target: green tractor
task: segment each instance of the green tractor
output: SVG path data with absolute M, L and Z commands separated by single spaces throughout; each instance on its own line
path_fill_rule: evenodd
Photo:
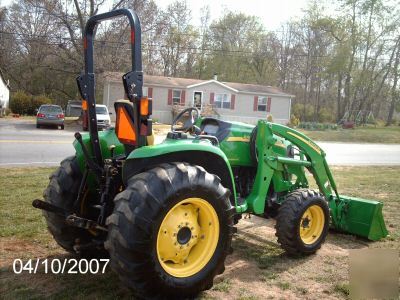
M 228 122 L 213 118 L 202 118 L 197 108 L 187 108 L 176 117 L 164 142 L 154 145 L 152 139 L 152 101 L 142 95 L 143 77 L 141 62 L 141 33 L 139 19 L 135 13 L 125 8 L 91 17 L 87 22 L 84 41 L 85 59 L 85 73 L 76 78 L 88 117 L 89 133 L 82 135 L 76 132 L 74 145 L 76 152 L 75 156 L 67 158 L 50 178 L 50 183 L 44 194 L 44 200 L 35 200 L 32 206 L 42 209 L 50 232 L 59 245 L 68 251 L 88 257 L 109 256 L 111 266 L 126 286 L 132 289 L 137 296 L 145 298 L 181 298 L 190 297 L 212 286 L 214 277 L 224 271 L 225 257 L 232 252 L 231 243 L 236 224 L 244 213 L 269 218 L 276 218 L 276 235 L 281 246 L 290 255 L 305 255 L 315 253 L 322 245 L 330 228 L 375 240 L 385 237 L 387 233 L 382 215 L 382 202 L 348 197 L 339 194 L 322 149 L 306 136 L 288 127 L 260 120 L 256 126 L 235 122 Z M 132 70 L 121 78 L 129 101 L 116 101 L 115 106 L 117 119 L 115 128 L 98 132 L 95 109 L 95 88 L 93 68 L 93 40 L 96 27 L 101 21 L 122 15 L 128 17 L 131 28 Z M 311 173 L 319 187 L 318 191 L 310 190 L 306 170 Z

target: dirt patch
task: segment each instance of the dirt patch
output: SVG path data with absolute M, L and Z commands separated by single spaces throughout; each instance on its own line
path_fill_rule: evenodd
M 66 255 L 67 253 L 62 249 L 53 241 L 48 244 L 44 244 L 38 241 L 30 241 L 13 237 L 9 238 L 0 238 L 0 249 L 2 254 L 0 260 L 0 268 L 11 267 L 13 262 L 16 258 L 25 259 L 47 258 L 52 256 L 61 255 Z
M 347 269 L 348 249 L 368 246 L 364 242 L 345 235 L 331 234 L 322 248 L 316 255 L 295 259 L 286 256 L 279 246 L 274 235 L 274 221 L 253 217 L 249 219 L 242 219 L 238 225 L 239 230 L 233 241 L 234 253 L 227 258 L 225 272 L 216 278 L 212 289 L 201 294 L 199 298 L 208 299 L 310 299 L 336 299 L 344 297 L 335 290 L 335 286 L 348 280 Z M 131 293 L 126 289 L 122 289 L 118 279 L 109 268 L 104 275 L 65 275 L 45 274 L 42 269 L 36 274 L 14 274 L 12 270 L 12 263 L 17 257 L 23 260 L 32 259 L 67 259 L 73 257 L 57 246 L 55 242 L 44 243 L 14 238 L 0 238 L 2 256 L 0 266 L 2 271 L 1 280 L 6 283 L 1 289 L 1 294 L 15 296 L 15 290 L 27 291 L 39 297 L 45 296 L 68 295 L 74 290 L 73 296 L 83 292 L 91 298 L 102 297 L 103 293 L 109 294 L 98 282 L 108 281 L 108 287 L 119 289 L 118 296 L 124 298 L 131 298 Z M 97 289 L 87 288 L 91 282 Z M 81 280 L 85 280 L 85 287 L 82 287 Z

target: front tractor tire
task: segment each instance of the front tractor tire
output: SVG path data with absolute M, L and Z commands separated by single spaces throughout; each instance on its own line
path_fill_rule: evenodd
M 133 290 L 139 298 L 184 298 L 191 297 L 204 290 L 212 287 L 214 277 L 224 271 L 224 260 L 231 251 L 231 242 L 233 231 L 233 219 L 235 211 L 229 200 L 230 191 L 223 187 L 218 177 L 206 172 L 202 167 L 189 165 L 184 163 L 171 163 L 162 165 L 146 172 L 136 175 L 129 179 L 126 190 L 116 196 L 114 212 L 107 220 L 109 231 L 105 246 L 110 254 L 112 269 L 117 273 L 124 284 Z
M 287 195 L 279 209 L 276 221 L 276 235 L 281 246 L 289 255 L 293 256 L 313 254 L 319 249 L 325 240 L 329 227 L 329 210 L 327 202 L 321 194 L 315 191 L 306 189 L 299 189 Z
M 49 184 L 43 194 L 44 200 L 49 203 L 67 210 L 71 210 L 74 202 L 77 197 L 78 192 L 82 177 L 77 160 L 75 156 L 71 156 L 62 161 L 59 168 L 51 175 Z M 70 226 L 65 223 L 65 219 L 51 212 L 43 211 L 43 214 L 46 220 L 49 231 L 60 246 L 71 253 L 75 253 L 73 247 L 77 241 L 84 243 L 88 241 L 91 238 L 86 230 Z

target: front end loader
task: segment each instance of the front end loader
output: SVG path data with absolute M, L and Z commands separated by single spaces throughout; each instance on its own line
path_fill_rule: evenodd
M 152 135 L 152 99 L 143 96 L 143 76 L 141 62 L 141 33 L 139 19 L 135 13 L 125 8 L 90 17 L 86 25 L 84 41 L 85 71 L 77 80 L 79 89 L 88 118 L 89 134 L 76 133 L 74 145 L 77 154 L 62 161 L 60 167 L 51 175 L 49 184 L 44 193 L 44 200 L 34 200 L 33 206 L 42 209 L 50 232 L 61 247 L 71 252 L 91 257 L 109 256 L 112 268 L 126 286 L 132 289 L 136 296 L 144 298 L 187 298 L 211 287 L 215 276 L 223 272 L 225 259 L 232 250 L 231 243 L 236 224 L 244 213 L 276 219 L 276 234 L 279 242 L 289 255 L 313 254 L 321 247 L 330 228 L 356 235 L 375 241 L 388 235 L 382 215 L 382 202 L 344 196 L 339 193 L 322 149 L 306 136 L 286 126 L 259 120 L 257 126 L 202 117 L 195 107 L 186 108 L 176 117 L 164 142 L 154 145 Z M 128 100 L 115 101 L 116 127 L 101 132 L 97 130 L 95 107 L 95 80 L 93 62 L 93 43 L 95 28 L 101 21 L 120 16 L 127 16 L 131 28 L 132 70 L 121 77 Z M 312 173 L 319 190 L 309 189 L 308 173 Z

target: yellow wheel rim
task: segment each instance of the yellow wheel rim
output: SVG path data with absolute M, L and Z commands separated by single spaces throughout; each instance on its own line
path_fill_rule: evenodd
M 156 248 L 158 259 L 163 269 L 169 274 L 175 277 L 189 277 L 201 271 L 209 261 L 214 253 L 218 243 L 220 227 L 217 213 L 211 204 L 205 200 L 200 198 L 188 198 L 181 201 L 173 207 L 165 216 L 158 231 Z
M 304 212 L 301 218 L 300 223 L 300 236 L 304 244 L 308 244 L 309 245 L 314 243 L 318 240 L 322 233 L 325 223 L 325 216 L 323 211 L 321 207 L 317 205 L 312 205 Z

